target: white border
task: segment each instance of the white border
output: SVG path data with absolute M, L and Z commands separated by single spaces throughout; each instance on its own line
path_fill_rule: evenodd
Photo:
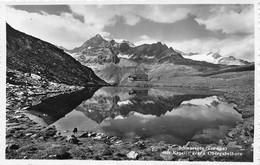
M 191 164 L 195 165 L 200 164 L 234 164 L 245 165 L 260 164 L 260 147 L 259 143 L 260 133 L 260 127 L 257 122 L 260 121 L 260 114 L 258 110 L 260 106 L 260 101 L 258 96 L 259 86 L 260 81 L 259 78 L 259 68 L 260 62 L 259 58 L 260 54 L 260 49 L 259 45 L 260 35 L 259 31 L 260 29 L 260 0 L 181 0 L 116 0 L 52 0 L 16 0 L 2 1 L 0 0 L 0 64 L 1 73 L 0 74 L 0 119 L 3 123 L 0 124 L 1 129 L 0 136 L 0 164 L 27 164 L 25 165 L 34 164 L 44 165 L 47 164 L 74 164 L 72 165 L 81 164 L 146 164 Z M 164 161 L 104 161 L 82 160 L 5 160 L 5 137 L 6 119 L 5 115 L 6 91 L 5 92 L 6 78 L 5 74 L 6 72 L 6 43 L 5 14 L 5 5 L 13 5 L 15 4 L 20 5 L 31 5 L 56 4 L 254 4 L 255 24 L 255 105 L 254 109 L 255 113 L 254 123 L 255 127 L 254 131 L 254 162 L 250 163 L 238 162 L 180 162 L 172 161 L 168 162 Z
M 256 0 L 258 1 L 255 1 L 254 9 L 255 19 L 255 97 L 254 114 L 255 112 L 254 121 L 254 144 L 254 162 L 258 162 L 256 163 L 260 164 L 260 144 L 259 146 L 260 138 L 260 115 L 259 110 L 260 104 L 260 100 L 258 91 L 260 90 L 259 88 L 260 82 L 259 75 L 260 77 L 260 67 L 259 69 L 260 63 L 260 58 L 259 60 L 260 54 L 260 45 L 259 47 L 260 41 L 260 0 Z
M 0 155 L 1 161 L 4 157 L 5 159 L 5 147 L 6 143 L 5 139 L 6 117 L 6 112 L 5 114 L 6 108 L 6 73 L 6 34 L 5 27 L 6 27 L 4 19 L 5 17 L 5 5 L 1 4 L 0 5 L 0 72 L 0 110 L 1 108 L 0 115 L 0 121 L 2 121 L 2 123 L 0 125 L 1 130 L 0 135 Z

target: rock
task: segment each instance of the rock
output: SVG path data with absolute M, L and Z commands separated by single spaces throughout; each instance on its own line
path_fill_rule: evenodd
M 235 141 L 231 141 L 233 142 L 229 142 L 227 146 L 230 147 L 231 147 L 237 144 L 237 142 Z
M 113 150 L 112 152 L 109 148 L 105 148 L 107 149 L 104 149 L 100 151 L 101 155 L 108 156 L 108 155 L 112 155 L 113 154 Z
M 15 93 L 18 94 L 16 95 L 20 96 L 24 95 L 24 92 Z
M 40 80 L 41 78 L 41 76 L 37 75 L 32 73 L 31 75 L 31 79 L 32 78 L 36 80 Z
M 86 132 L 84 133 L 79 136 L 80 138 L 87 137 L 94 137 L 98 134 L 94 132 Z
M 15 150 L 19 149 L 19 146 L 16 144 L 12 144 L 8 147 L 10 148 L 8 149 Z
M 95 140 L 101 140 L 102 138 L 103 137 L 99 135 L 99 136 L 94 137 Z
M 97 135 L 97 133 L 93 132 L 89 132 L 88 135 L 88 137 L 93 137 Z
M 165 151 L 161 152 L 160 157 L 164 159 L 163 160 L 169 161 L 173 159 L 174 157 L 171 151 L 167 150 L 169 151 Z
M 35 93 L 31 91 L 28 91 L 28 95 L 34 95 Z
M 89 134 L 85 132 L 86 133 L 81 134 L 79 137 L 79 138 L 90 137 L 87 135 Z
M 229 137 L 233 138 L 236 133 L 237 135 L 237 131 L 235 130 L 233 130 L 229 132 L 228 135 Z
M 44 137 L 40 136 L 42 137 L 37 138 L 40 140 L 44 140 Z
M 74 128 L 73 131 L 73 133 L 77 133 L 78 129 L 76 128 Z
M 160 148 L 162 147 L 156 146 L 152 146 L 150 147 L 152 152 L 156 152 L 162 149 Z
M 64 153 L 60 153 L 56 155 L 56 158 L 59 159 L 71 159 L 72 158 L 71 154 L 67 152 L 62 152 Z
M 248 117 L 254 116 L 254 111 L 246 110 L 244 111 L 242 111 L 242 117 L 243 119 L 246 118 L 250 118 Z
M 33 134 L 30 138 L 36 138 L 37 136 L 37 134 Z
M 17 132 L 15 133 L 14 133 L 13 137 L 18 138 L 22 137 L 24 135 L 23 132 Z
M 79 142 L 79 140 L 73 135 L 69 136 L 68 135 L 66 141 L 67 141 L 74 144 L 78 144 Z
M 241 149 L 243 147 L 236 144 L 238 143 L 236 141 L 232 141 L 228 143 L 227 146 L 228 147 L 233 148 L 237 148 Z
M 218 143 L 220 145 L 224 145 L 224 142 L 221 138 Z
M 26 133 L 25 136 L 32 136 L 34 134 L 32 133 Z
M 123 144 L 123 141 L 122 140 L 119 140 L 112 142 L 117 145 L 119 145 Z
M 56 135 L 57 131 L 54 126 L 50 126 L 52 127 L 49 127 L 45 130 L 44 131 L 45 136 L 48 137 L 52 137 Z
M 18 119 L 24 117 L 21 115 L 17 115 L 19 116 L 14 116 L 14 118 Z
M 134 151 L 130 151 L 126 156 L 128 157 L 126 158 L 132 159 L 136 159 L 138 155 L 138 153 Z
M 142 149 L 146 148 L 144 141 L 139 141 L 135 143 L 140 149 Z

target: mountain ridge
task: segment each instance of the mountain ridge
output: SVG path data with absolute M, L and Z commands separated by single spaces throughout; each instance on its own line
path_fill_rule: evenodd
M 100 85 L 106 85 L 108 84 L 97 76 L 95 74 L 91 68 L 82 65 L 76 60 L 61 49 L 47 42 L 14 29 L 6 22 L 6 30 L 7 34 L 6 38 L 7 48 L 7 68 L 16 70 L 21 71 L 27 73 L 33 73 L 45 78 L 51 81 L 62 83 L 70 85 L 93 86 Z
M 194 60 L 203 61 L 209 62 L 214 64 L 231 65 L 238 65 L 242 66 L 243 65 L 247 65 L 251 64 L 251 63 L 245 60 L 235 58 L 234 56 L 230 56 L 226 57 L 223 56 L 218 53 L 216 53 L 210 52 L 206 54 L 194 53 L 186 53 L 179 51 L 183 56 L 183 57 Z

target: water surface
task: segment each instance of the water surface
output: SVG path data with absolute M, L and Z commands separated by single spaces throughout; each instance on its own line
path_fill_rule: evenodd
M 45 100 L 40 104 L 31 108 L 29 113 L 36 116 L 41 119 L 41 123 L 45 122 L 46 125 L 55 125 L 58 130 L 64 134 L 70 134 L 73 128 L 77 127 L 80 132 L 91 130 L 121 137 L 125 140 L 133 141 L 138 138 L 147 139 L 154 141 L 165 141 L 168 143 L 183 144 L 191 140 L 203 143 L 208 143 L 217 142 L 219 138 L 225 136 L 229 128 L 234 127 L 237 121 L 241 121 L 241 115 L 234 110 L 235 105 L 220 101 L 217 96 L 221 93 L 212 91 L 178 88 L 152 88 L 148 89 L 142 88 L 104 87 L 100 89 L 84 90 L 79 93 L 76 92 L 72 94 L 63 95 Z

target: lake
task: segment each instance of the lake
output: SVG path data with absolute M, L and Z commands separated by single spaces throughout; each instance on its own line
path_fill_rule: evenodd
M 29 117 L 42 125 L 55 125 L 56 129 L 64 135 L 71 134 L 74 128 L 78 128 L 78 132 L 82 132 L 91 130 L 117 136 L 127 141 L 134 141 L 139 138 L 146 139 L 156 142 L 164 141 L 173 144 L 184 144 L 189 141 L 197 141 L 201 143 L 209 143 L 216 142 L 227 134 L 229 128 L 234 127 L 238 121 L 242 120 L 241 115 L 234 110 L 235 104 L 222 101 L 218 98 L 222 93 L 216 91 L 203 89 L 179 88 L 140 88 L 118 87 L 104 87 L 102 88 L 88 88 L 74 93 L 60 95 L 44 100 L 39 104 L 31 107 L 28 111 Z

